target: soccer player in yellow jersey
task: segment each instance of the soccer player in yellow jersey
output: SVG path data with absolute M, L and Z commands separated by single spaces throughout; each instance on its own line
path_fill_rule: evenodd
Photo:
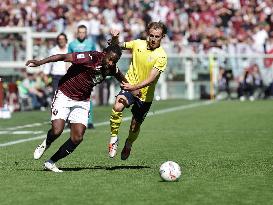
M 132 52 L 132 61 L 126 76 L 129 83 L 122 82 L 121 87 L 122 89 L 117 96 L 112 111 L 110 119 L 111 135 L 109 146 L 109 155 L 112 159 L 116 154 L 119 140 L 118 135 L 119 128 L 122 120 L 122 111 L 127 108 L 133 105 L 131 111 L 133 116 L 132 117 L 128 138 L 127 138 L 123 149 L 121 153 L 121 159 L 125 160 L 129 157 L 133 143 L 137 138 L 140 131 L 140 127 L 148 112 L 152 103 L 154 96 L 155 87 L 161 73 L 166 69 L 167 61 L 167 54 L 161 46 L 161 41 L 167 33 L 167 28 L 162 22 L 152 22 L 146 27 L 147 39 L 145 40 L 134 40 L 129 42 L 119 43 L 118 37 L 119 33 L 118 31 L 111 31 L 112 37 L 111 43 L 115 44 L 119 44 L 122 49 L 130 49 Z M 131 91 L 138 91 L 139 90 L 141 95 L 133 95 Z

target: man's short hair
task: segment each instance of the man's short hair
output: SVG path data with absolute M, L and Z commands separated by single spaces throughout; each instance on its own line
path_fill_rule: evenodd
M 167 34 L 168 30 L 165 24 L 164 24 L 160 21 L 158 22 L 153 22 L 149 23 L 146 29 L 147 34 L 151 28 L 156 29 L 160 29 L 162 30 L 162 34 L 164 35 Z
M 68 41 L 67 36 L 65 33 L 60 33 L 56 38 L 57 44 L 58 42 L 60 37 L 63 36 L 65 38 L 66 42 Z
M 84 25 L 80 25 L 76 28 L 78 29 L 83 28 L 87 30 L 87 27 Z

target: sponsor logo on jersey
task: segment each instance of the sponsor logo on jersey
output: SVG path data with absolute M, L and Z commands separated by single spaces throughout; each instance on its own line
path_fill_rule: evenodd
M 79 59 L 85 58 L 84 54 L 83 53 L 81 54 L 77 54 L 76 58 Z

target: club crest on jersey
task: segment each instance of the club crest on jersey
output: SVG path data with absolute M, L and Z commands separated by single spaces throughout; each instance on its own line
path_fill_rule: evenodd
M 76 58 L 77 56 L 77 60 L 78 59 L 86 58 L 85 57 L 83 53 L 79 54 L 77 54 Z
M 58 114 L 58 110 L 54 109 L 52 113 L 54 113 L 52 114 L 56 116 Z
M 104 80 L 103 76 L 100 74 L 96 74 L 94 78 L 92 80 L 94 85 L 98 84 Z

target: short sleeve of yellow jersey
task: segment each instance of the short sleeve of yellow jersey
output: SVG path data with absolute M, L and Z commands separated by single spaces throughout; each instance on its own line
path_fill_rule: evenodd
M 123 47 L 129 49 L 133 49 L 134 45 L 134 41 L 135 43 L 134 39 L 133 41 L 125 42 L 123 43 Z
M 155 63 L 153 67 L 160 71 L 161 72 L 162 72 L 166 69 L 167 61 L 167 57 L 165 56 L 162 56 L 158 57 L 158 58 Z

